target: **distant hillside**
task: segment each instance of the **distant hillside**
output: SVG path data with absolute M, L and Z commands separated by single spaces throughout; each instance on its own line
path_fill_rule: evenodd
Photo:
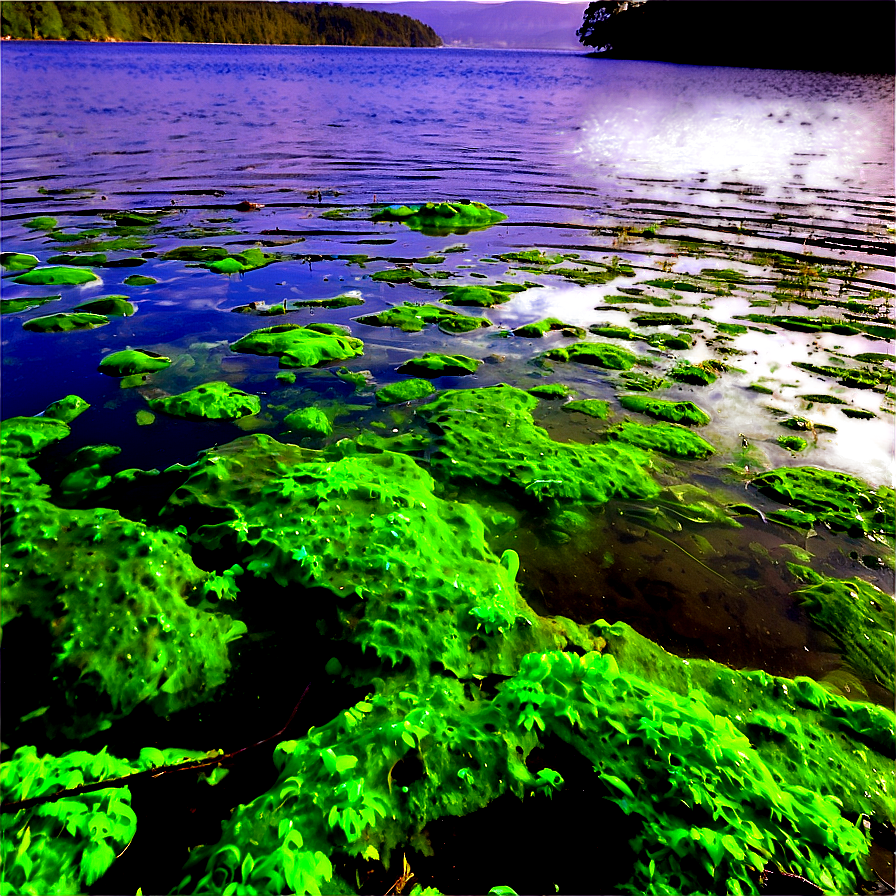
M 432 47 L 442 45 L 438 35 L 429 27 L 395 11 L 375 12 L 329 4 L 219 0 L 116 2 L 111 0 L 60 0 L 53 2 L 31 2 L 27 0 L 5 0 L 0 7 L 0 33 L 3 38 L 99 41 L 201 42 L 305 45 L 316 44 L 372 46 Z
M 583 49 L 575 33 L 582 24 L 587 2 L 558 3 L 535 0 L 509 0 L 505 2 L 483 3 L 470 0 L 402 0 L 394 3 L 361 2 L 351 4 L 366 10 L 386 10 L 412 16 L 433 28 L 447 45 L 545 49 Z

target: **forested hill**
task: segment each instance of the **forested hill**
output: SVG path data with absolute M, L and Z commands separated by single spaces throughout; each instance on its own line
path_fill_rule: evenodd
M 32 2 L 28 0 L 5 0 L 0 7 L 0 32 L 4 38 L 99 41 L 197 42 L 306 45 L 311 44 L 426 47 L 441 46 L 441 40 L 431 28 L 408 16 L 391 13 L 365 11 L 350 7 L 316 3 L 256 2 L 249 0 L 195 0 L 187 3 L 176 0 L 149 0 L 145 2 L 116 2 L 108 0 L 57 0 L 53 2 Z

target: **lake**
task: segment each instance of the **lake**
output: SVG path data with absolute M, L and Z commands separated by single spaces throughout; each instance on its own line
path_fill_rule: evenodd
M 217 839 L 247 849 L 227 811 L 250 800 L 270 858 L 295 818 L 307 842 L 285 885 L 383 892 L 401 873 L 403 851 L 420 884 L 475 893 L 503 883 L 527 893 L 556 884 L 562 892 L 646 891 L 646 862 L 611 844 L 605 881 L 590 878 L 568 819 L 601 796 L 629 839 L 632 809 L 611 783 L 646 779 L 618 758 L 595 785 L 596 757 L 555 720 L 511 737 L 499 721 L 525 652 L 608 650 L 624 672 L 675 691 L 657 648 L 702 669 L 812 677 L 831 696 L 797 712 L 777 690 L 773 712 L 825 730 L 825 706 L 892 706 L 894 405 L 894 86 L 892 77 L 600 60 L 570 52 L 7 42 L 2 46 L 3 418 L 31 417 L 70 394 L 91 405 L 43 444 L 13 434 L 10 450 L 50 488 L 27 513 L 7 475 L 13 609 L 4 643 L 9 677 L 27 662 L 35 687 L 6 699 L 3 759 L 27 743 L 46 753 L 85 748 L 135 760 L 142 747 L 236 750 L 278 729 L 310 679 L 285 766 L 306 790 L 273 799 L 270 753 L 234 768 L 209 798 L 192 783 L 160 807 L 146 784 L 131 789 L 146 830 L 90 892 L 176 889 L 189 848 Z M 233 617 L 232 636 L 181 671 L 177 633 L 152 685 L 128 703 L 117 690 L 138 648 L 74 644 L 77 611 L 65 570 L 110 578 L 112 633 L 131 592 L 105 533 L 112 513 L 158 533 L 180 574 L 164 587 L 202 620 Z M 887 752 L 867 734 L 835 735 L 872 756 L 827 784 L 816 770 L 782 772 L 774 734 L 743 721 L 732 695 L 710 708 L 740 730 L 778 778 L 841 799 L 856 790 L 843 815 L 892 823 L 892 798 L 869 770 Z M 303 540 L 290 541 L 262 509 L 302 465 L 327 464 L 315 502 L 344 495 Z M 450 579 L 470 577 L 466 667 L 443 643 L 415 647 L 413 617 L 441 620 L 449 605 L 435 598 Z M 299 324 L 329 338 L 325 354 L 301 364 L 237 342 L 263 327 Z M 239 390 L 245 410 L 206 420 L 167 401 L 211 381 Z M 463 749 L 444 745 L 478 714 L 528 761 L 528 770 L 489 774 L 490 735 L 469 734 Z M 498 853 L 519 843 L 516 788 L 543 837 L 528 876 Z M 428 202 L 494 209 L 492 221 L 416 225 L 410 211 Z M 344 569 L 386 535 L 363 534 L 361 519 L 386 520 L 397 545 L 349 579 Z M 306 751 L 342 787 L 356 764 L 371 802 L 334 803 Z M 161 598 L 134 611 L 150 628 L 131 640 L 150 658 L 167 633 Z M 519 559 L 513 616 L 477 602 Z M 406 725 L 384 766 L 369 722 Z M 466 356 L 472 369 L 441 374 L 418 361 L 423 353 Z M 419 713 L 453 718 L 438 700 L 456 687 L 465 715 L 444 731 Z M 123 351 L 162 360 L 155 371 L 98 366 Z M 784 859 L 773 850 L 768 865 L 821 882 L 814 860 Z M 415 459 L 402 473 L 367 470 L 386 450 Z M 668 887 L 711 886 L 683 858 Z M 426 306 L 435 316 L 402 329 L 388 311 Z M 481 836 L 496 836 L 494 855 L 454 867 Z M 326 479 L 337 466 L 363 478 L 365 497 Z M 388 390 L 411 375 L 424 391 L 391 401 Z M 163 863 L 153 859 L 168 826 L 177 843 Z M 891 875 L 893 858 L 873 845 L 875 870 Z M 209 534 L 234 514 L 243 522 L 225 539 Z M 847 589 L 860 610 L 818 597 Z M 99 549 L 76 536 L 95 516 Z M 550 760 L 568 784 L 550 797 Z M 236 491 L 204 479 L 212 462 Z M 342 747 L 320 759 L 338 722 Z M 392 648 L 378 640 L 387 621 L 399 634 Z M 431 531 L 413 514 L 438 505 Z M 54 518 L 55 547 L 35 520 Z M 473 556 L 492 572 L 462 572 Z M 660 849 L 655 866 L 680 862 Z M 580 342 L 607 348 L 575 355 Z M 52 275 L 51 266 L 93 276 Z

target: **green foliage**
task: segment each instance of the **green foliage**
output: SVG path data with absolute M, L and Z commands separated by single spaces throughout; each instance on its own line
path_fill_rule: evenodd
M 174 416 L 190 419 L 233 420 L 259 413 L 261 405 L 258 396 L 251 395 L 233 387 L 223 381 L 215 381 L 203 384 L 185 392 L 165 398 L 153 399 L 149 400 L 149 405 L 154 411 L 158 411 Z
M 405 332 L 420 332 L 427 323 L 436 323 L 441 331 L 451 334 L 465 333 L 483 327 L 491 326 L 491 322 L 485 318 L 469 316 L 440 306 L 407 302 L 378 313 L 360 317 L 355 320 L 361 323 L 376 326 L 387 326 L 396 327 Z
M 230 346 L 233 351 L 253 354 L 279 356 L 281 368 L 293 368 L 310 367 L 329 361 L 346 360 L 363 354 L 363 341 L 340 332 L 322 332 L 314 326 L 305 327 L 295 324 L 283 324 L 252 331 Z

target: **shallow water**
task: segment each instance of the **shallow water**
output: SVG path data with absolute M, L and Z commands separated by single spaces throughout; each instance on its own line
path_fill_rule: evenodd
M 890 547 L 828 531 L 799 532 L 766 521 L 778 504 L 758 494 L 749 479 L 763 468 L 809 464 L 855 474 L 876 487 L 894 482 L 893 402 L 888 388 L 856 389 L 793 364 L 848 365 L 861 353 L 894 354 L 889 335 L 800 332 L 743 320 L 749 314 L 844 317 L 870 327 L 891 324 L 894 190 L 893 82 L 885 77 L 698 67 L 591 59 L 561 52 L 7 43 L 2 52 L 3 250 L 48 258 L 120 235 L 105 214 L 132 209 L 165 211 L 158 225 L 129 231 L 145 245 L 108 251 L 110 260 L 139 256 L 140 266 L 95 268 L 101 280 L 88 286 L 34 287 L 3 277 L 3 300 L 61 295 L 61 299 L 2 317 L 3 418 L 34 414 L 70 392 L 92 403 L 66 440 L 44 452 L 42 471 L 53 480 L 54 464 L 79 447 L 108 441 L 123 448 L 107 471 L 192 463 L 199 451 L 257 430 L 292 441 L 282 420 L 291 410 L 312 404 L 339 409 L 332 441 L 370 431 L 401 433 L 420 429 L 413 405 L 379 408 L 370 389 L 354 394 L 327 369 L 298 371 L 294 385 L 276 379 L 276 359 L 231 352 L 230 345 L 251 330 L 276 323 L 339 322 L 365 341 L 364 356 L 346 364 L 378 386 L 398 380 L 397 365 L 422 351 L 460 352 L 485 361 L 475 376 L 438 378 L 438 389 L 509 383 L 524 388 L 555 381 L 610 404 L 616 416 L 604 422 L 541 401 L 534 418 L 558 441 L 598 442 L 624 414 L 615 397 L 627 388 L 616 372 L 572 363 L 534 364 L 541 351 L 576 341 L 556 331 L 539 340 L 513 336 L 512 328 L 551 316 L 573 325 L 633 325 L 633 314 L 672 311 L 690 318 L 685 326 L 638 327 L 639 335 L 690 333 L 693 347 L 674 351 L 626 340 L 644 372 L 665 374 L 677 360 L 726 362 L 730 367 L 711 386 L 668 385 L 658 396 L 693 400 L 713 416 L 702 433 L 718 450 L 708 461 L 657 461 L 662 483 L 693 482 L 725 504 L 748 503 L 759 511 L 738 529 L 705 525 L 662 528 L 622 501 L 593 512 L 585 531 L 558 545 L 524 512 L 517 529 L 494 537 L 493 547 L 520 552 L 522 593 L 539 613 L 625 621 L 672 652 L 790 676 L 807 673 L 821 679 L 845 666 L 836 640 L 815 626 L 794 598 L 785 563 L 807 550 L 814 568 L 841 577 L 857 575 L 891 589 Z M 458 337 L 429 327 L 414 335 L 353 320 L 405 301 L 439 302 L 439 289 L 373 281 L 371 274 L 414 260 L 419 270 L 449 272 L 448 284 L 534 283 L 494 309 L 458 308 L 493 325 Z M 147 400 L 220 378 L 262 398 L 262 413 L 239 424 L 188 421 L 157 414 L 152 426 L 138 425 Z M 483 231 L 435 237 L 369 219 L 379 205 L 457 199 L 481 200 L 508 218 Z M 138 311 L 94 331 L 43 334 L 22 330 L 22 323 L 106 294 L 126 294 Z M 633 269 L 605 283 L 580 286 L 551 271 L 496 261 L 495 255 L 532 248 L 577 255 L 563 269 L 616 258 Z M 276 264 L 230 277 L 162 256 L 176 247 L 199 244 L 284 253 Z M 128 347 L 164 352 L 176 362 L 133 389 L 95 371 L 104 354 Z M 329 298 L 356 289 L 364 306 L 293 311 L 277 319 L 230 312 L 239 305 Z M 776 443 L 790 414 L 836 429 L 804 432 L 810 447 L 797 456 Z M 837 405 L 799 398 L 820 392 L 877 416 L 849 420 Z M 25 226 L 38 215 L 58 220 L 52 232 Z M 157 279 L 149 287 L 124 284 L 134 272 Z M 68 243 L 59 236 L 93 228 L 100 234 Z M 862 682 L 873 699 L 891 700 L 877 683 Z M 740 323 L 746 331 L 724 335 L 716 326 Z

